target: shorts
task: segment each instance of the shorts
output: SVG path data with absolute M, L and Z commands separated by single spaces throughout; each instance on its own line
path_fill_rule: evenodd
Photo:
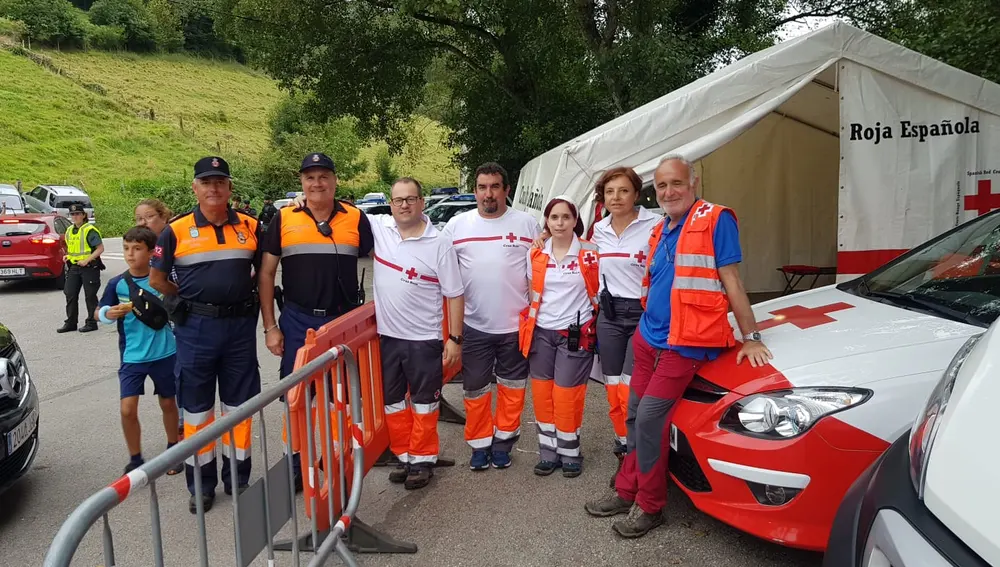
M 166 358 L 150 362 L 136 363 L 122 363 L 119 371 L 120 393 L 121 399 L 136 396 L 144 395 L 144 384 L 147 376 L 152 379 L 154 387 L 154 394 L 162 398 L 174 398 L 177 392 L 176 355 L 172 355 Z

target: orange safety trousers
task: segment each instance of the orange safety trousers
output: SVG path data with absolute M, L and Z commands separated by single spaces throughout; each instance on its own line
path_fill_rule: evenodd
M 382 335 L 380 339 L 380 351 L 382 366 L 384 406 L 391 450 L 401 462 L 411 465 L 430 465 L 436 462 L 439 454 L 439 438 L 437 426 L 443 377 L 442 355 L 444 346 L 441 340 L 406 340 Z
M 466 412 L 465 439 L 474 450 L 489 450 L 510 452 L 520 435 L 520 427 L 528 375 L 528 362 L 518 349 L 518 332 L 503 334 L 491 334 L 480 331 L 465 325 L 462 349 L 462 383 L 464 391 L 464 407 Z M 494 415 L 492 387 L 495 382 L 497 393 L 496 411 Z
M 593 354 L 584 350 L 572 351 L 567 350 L 567 339 L 558 331 L 536 328 L 529 357 L 530 372 L 532 376 L 532 394 L 541 460 L 552 462 L 577 463 L 582 461 L 580 434 L 585 409 L 586 389 L 593 363 Z

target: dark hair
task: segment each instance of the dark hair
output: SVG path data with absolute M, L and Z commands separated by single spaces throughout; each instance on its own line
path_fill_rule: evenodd
M 408 176 L 404 176 L 397 179 L 393 182 L 392 187 L 399 183 L 412 183 L 417 187 L 418 191 L 418 195 L 423 195 L 423 191 L 422 184 L 418 180 L 413 177 Z M 390 196 L 391 194 L 391 186 L 390 188 Z
M 566 203 L 574 217 L 576 217 L 576 225 L 573 229 L 577 236 L 582 236 L 584 231 L 584 227 L 582 219 L 580 218 L 578 210 L 575 204 L 563 199 L 555 198 L 550 200 L 544 209 L 544 215 L 545 219 L 544 224 L 544 229 L 548 231 L 551 235 L 552 232 L 547 225 L 549 215 L 556 204 L 561 203 Z
M 509 180 L 507 172 L 499 163 L 493 162 L 487 162 L 476 168 L 473 179 L 476 184 L 480 175 L 501 175 L 503 186 L 508 189 L 509 185 Z
M 124 242 L 144 243 L 151 252 L 156 247 L 157 237 L 151 229 L 141 226 L 134 226 L 127 231 L 122 238 Z
M 603 203 L 606 184 L 615 178 L 624 176 L 628 179 L 636 193 L 637 201 L 643 185 L 640 176 L 630 167 L 616 167 L 606 171 L 599 179 L 595 186 L 595 201 L 599 203 Z

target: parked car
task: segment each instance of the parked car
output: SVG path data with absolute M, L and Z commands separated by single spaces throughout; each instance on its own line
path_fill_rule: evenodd
M 70 205 L 76 203 L 82 204 L 88 216 L 88 222 L 95 223 L 94 207 L 88 194 L 82 190 L 74 186 L 40 185 L 27 194 L 32 197 L 51 206 L 59 213 L 68 217 Z
M 747 362 L 735 365 L 736 347 L 700 368 L 677 408 L 669 434 L 671 476 L 699 510 L 752 535 L 787 546 L 825 551 L 836 510 L 851 484 L 902 434 L 952 358 L 970 336 L 981 333 L 1000 313 L 1000 213 L 999 209 L 964 224 L 904 254 L 871 273 L 843 283 L 794 294 L 752 306 L 764 341 L 775 357 L 766 365 L 754 368 Z
M 391 206 L 387 204 L 372 204 L 364 206 L 360 209 L 366 214 L 369 215 L 392 215 Z
M 453 217 L 464 212 L 476 209 L 476 203 L 474 200 L 470 202 L 466 201 L 451 201 L 442 203 L 424 212 L 437 229 L 443 229 L 449 220 Z
M 64 264 L 63 258 L 66 253 L 65 232 L 73 224 L 67 219 L 55 213 L 42 214 L 27 213 L 22 215 L 8 215 L 0 216 L 0 280 L 43 279 L 51 279 L 57 288 L 61 289 L 65 283 Z
M 1000 323 L 994 322 L 988 332 L 970 337 L 956 353 L 908 430 L 852 484 L 836 515 L 823 567 L 911 567 L 918 566 L 985 567 L 1000 565 L 1000 524 L 994 518 L 1000 502 L 1000 487 L 997 483 L 1000 455 L 996 450 L 994 410 L 1000 402 Z
M 5 184 L 0 184 L 0 214 L 22 214 L 26 212 L 26 209 L 24 201 L 16 186 Z
M 439 195 L 451 195 L 459 193 L 459 187 L 441 187 L 439 188 L 435 188 L 431 190 L 430 195 L 434 196 Z
M 28 194 L 22 194 L 22 199 L 25 204 L 25 212 L 32 213 L 47 214 L 49 213 L 59 215 L 61 216 L 57 209 L 38 199 Z
M 388 199 L 384 193 L 376 192 L 369 192 L 355 202 L 356 205 L 371 204 L 384 204 L 388 203 Z
M 39 401 L 38 394 L 31 378 L 25 358 L 13 334 L 7 327 L 0 323 L 0 436 L 0 494 L 9 489 L 28 472 L 38 451 L 39 441 L 38 423 L 39 415 Z

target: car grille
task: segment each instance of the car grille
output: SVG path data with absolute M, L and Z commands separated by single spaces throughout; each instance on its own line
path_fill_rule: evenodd
M 14 398 L 4 396 L 0 398 L 0 413 L 2 413 L 16 409 L 19 404 L 19 400 Z M 18 350 L 16 342 L 4 348 L 0 348 L 0 358 L 10 359 L 14 359 Z M 24 365 L 23 355 L 18 357 L 18 361 L 15 364 L 15 370 L 20 373 Z
M 683 394 L 683 399 L 699 403 L 711 404 L 716 402 L 729 393 L 726 389 L 712 383 L 697 375 L 695 376 Z
M 669 461 L 669 470 L 681 484 L 693 492 L 710 492 L 712 488 L 707 478 L 704 474 L 683 432 L 677 429 L 677 450 L 670 448 Z
M 0 481 L 7 479 L 18 474 L 25 465 L 31 454 L 37 442 L 37 429 L 36 433 L 19 448 L 14 453 L 0 461 Z

